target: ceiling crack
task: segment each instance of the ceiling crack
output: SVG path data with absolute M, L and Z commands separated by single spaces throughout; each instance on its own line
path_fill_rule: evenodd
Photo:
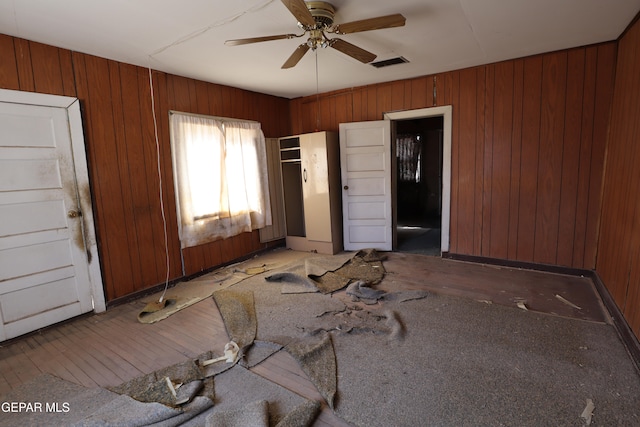
M 213 23 L 205 27 L 199 29 L 189 34 L 184 36 L 165 46 L 164 46 L 149 54 L 150 58 L 161 53 L 170 48 L 186 42 L 198 37 L 215 28 L 221 27 L 235 21 L 243 16 L 247 14 L 256 12 L 261 10 L 275 1 L 276 0 L 267 0 L 234 15 L 219 21 Z
M 469 18 L 469 14 L 465 6 L 465 0 L 459 0 L 459 5 L 463 13 L 465 20 L 476 43 L 485 58 L 488 56 L 484 49 L 480 41 L 477 36 L 476 32 L 472 23 Z

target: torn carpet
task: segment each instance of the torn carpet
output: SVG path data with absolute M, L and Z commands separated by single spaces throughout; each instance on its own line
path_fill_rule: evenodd
M 330 334 L 323 332 L 315 336 L 309 336 L 300 338 L 292 342 L 285 347 L 285 350 L 293 356 L 298 362 L 303 370 L 332 409 L 334 406 L 334 400 L 337 388 L 336 363 L 336 359 Z
M 126 395 L 122 395 L 102 388 L 89 388 L 77 385 L 48 374 L 43 374 L 24 384 L 1 398 L 3 402 L 42 402 L 42 411 L 4 413 L 0 420 L 0 426 L 4 427 L 36 425 L 95 426 L 113 426 L 152 425 L 157 423 L 164 426 L 178 426 L 204 413 L 212 408 L 213 402 L 209 399 L 201 397 L 180 408 L 174 408 L 158 403 L 150 403 L 140 402 Z M 45 402 L 50 405 L 55 405 L 55 410 L 45 411 Z
M 213 413 L 234 413 L 240 409 L 259 401 L 268 401 L 268 425 L 276 425 L 286 418 L 289 413 L 295 410 L 300 410 L 300 406 L 310 401 L 305 398 L 294 393 L 246 369 L 237 364 L 233 368 L 215 377 L 216 401 Z M 313 405 L 307 405 L 307 418 L 315 419 L 315 415 L 310 417 L 308 412 L 314 412 Z
M 231 289 L 226 289 L 214 293 L 213 297 L 217 305 L 224 322 L 228 334 L 231 340 L 236 342 L 241 350 L 252 344 L 256 337 L 257 325 L 254 304 L 254 296 L 252 291 L 238 291 Z
M 192 280 L 180 282 L 168 290 L 164 298 L 165 306 L 159 310 L 147 308 L 154 306 L 153 302 L 159 300 L 160 296 L 156 295 L 144 299 L 145 307 L 138 313 L 138 321 L 146 324 L 158 322 L 185 308 L 190 306 L 209 297 L 215 292 L 227 288 L 248 278 L 268 271 L 274 268 L 275 264 L 257 264 L 253 262 L 246 262 L 220 269 Z
M 385 258 L 373 250 L 360 251 L 355 254 L 351 253 L 344 253 L 332 256 L 312 257 L 305 259 L 303 264 L 295 265 L 284 271 L 277 272 L 264 278 L 268 281 L 283 283 L 282 293 L 299 293 L 320 292 L 324 294 L 329 294 L 345 287 L 353 280 L 363 280 L 370 284 L 377 284 L 383 279 L 385 271 L 381 261 Z

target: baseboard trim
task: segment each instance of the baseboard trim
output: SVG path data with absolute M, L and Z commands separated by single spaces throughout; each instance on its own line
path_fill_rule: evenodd
M 634 363 L 639 374 L 640 374 L 640 342 L 631 329 L 624 316 L 606 287 L 596 272 L 592 271 L 590 275 L 595 287 L 601 298 L 605 307 L 609 312 L 614 326 L 625 346 L 630 356 Z
M 200 272 L 170 280 L 166 286 L 168 290 L 181 282 L 188 281 L 235 263 L 242 262 L 261 254 L 281 247 L 285 247 L 285 243 L 284 239 L 279 239 L 268 243 L 261 249 L 225 263 L 208 268 Z M 107 309 L 120 305 L 163 291 L 165 287 L 165 283 L 161 283 L 152 286 L 106 302 Z
M 443 252 L 441 257 L 454 260 L 477 263 L 521 269 L 540 271 L 552 273 L 569 275 L 574 276 L 582 276 L 589 277 L 593 274 L 591 270 L 581 269 L 569 267 L 553 265 L 528 262 L 510 260 L 469 255 L 458 254 L 447 252 Z

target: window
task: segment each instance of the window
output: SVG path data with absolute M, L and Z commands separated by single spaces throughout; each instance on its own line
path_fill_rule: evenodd
M 413 134 L 411 135 L 398 135 L 396 142 L 396 147 L 398 174 L 399 180 L 402 182 L 421 183 L 421 170 L 422 144 L 421 135 L 417 134 Z
M 265 142 L 260 123 L 173 112 L 170 116 L 171 139 L 180 241 L 183 248 L 201 244 L 271 225 L 266 158 Z

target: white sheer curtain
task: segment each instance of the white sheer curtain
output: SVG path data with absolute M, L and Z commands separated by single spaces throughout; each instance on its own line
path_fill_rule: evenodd
M 260 228 L 271 224 L 265 142 L 259 123 L 192 115 L 173 112 L 170 117 L 171 138 L 180 240 L 183 248 L 201 244 Z

